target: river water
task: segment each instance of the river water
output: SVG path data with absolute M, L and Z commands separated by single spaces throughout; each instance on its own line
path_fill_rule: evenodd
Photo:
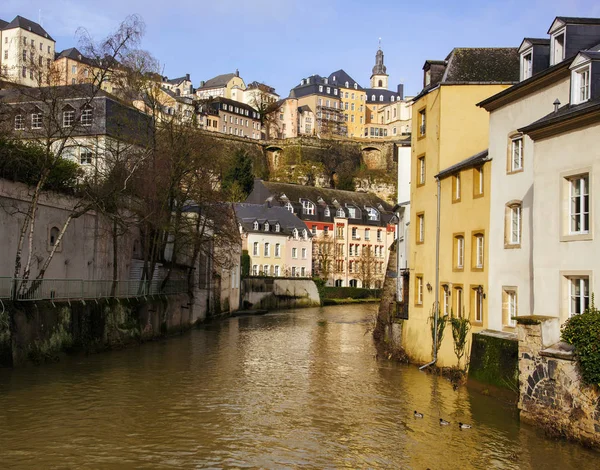
M 420 372 L 417 368 L 376 359 L 371 335 L 367 331 L 376 306 L 362 305 L 288 311 L 257 317 L 242 317 L 215 323 L 180 337 L 104 354 L 67 358 L 56 364 L 17 370 L 0 370 L 0 468 L 266 468 L 547 469 L 600 469 L 600 454 L 569 443 L 547 439 L 536 429 L 520 424 L 514 408 L 462 387 L 455 391 L 447 380 Z M 459 421 L 472 424 L 472 429 L 460 430 Z M 450 426 L 439 426 L 440 416 L 452 422 Z M 424 419 L 413 418 L 414 409 L 424 413 Z

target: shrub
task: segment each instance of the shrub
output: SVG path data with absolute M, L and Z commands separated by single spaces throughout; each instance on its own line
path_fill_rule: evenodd
M 375 298 L 379 298 L 382 290 L 376 289 L 371 289 L 348 287 L 324 287 L 324 297 L 328 299 L 343 299 L 347 298 L 358 299 Z
M 576 355 L 579 363 L 581 375 L 583 380 L 586 384 L 591 384 L 600 385 L 600 310 L 596 309 L 593 296 L 592 294 L 591 304 L 582 314 L 573 316 L 566 321 L 562 329 L 562 340 L 574 346 Z
M 457 358 L 457 368 L 460 368 L 461 359 L 465 353 L 468 336 L 471 326 L 469 318 L 461 315 L 461 316 L 450 318 L 453 339 L 454 347 L 454 351 Z
M 242 251 L 241 264 L 241 277 L 246 278 L 244 277 L 248 277 L 250 273 L 250 269 L 251 259 L 249 255 L 248 250 L 244 250 Z

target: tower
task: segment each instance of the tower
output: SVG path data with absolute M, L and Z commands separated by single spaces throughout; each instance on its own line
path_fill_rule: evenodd
M 388 89 L 388 75 L 386 72 L 386 68 L 384 64 L 384 55 L 381 49 L 381 37 L 379 43 L 379 48 L 376 54 L 376 60 L 375 65 L 372 70 L 371 81 L 371 88 L 376 89 Z

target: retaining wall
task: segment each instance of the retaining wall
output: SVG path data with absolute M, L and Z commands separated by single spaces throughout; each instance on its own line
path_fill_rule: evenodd
M 289 279 L 267 278 L 247 278 L 242 280 L 242 308 L 247 309 L 264 309 L 269 310 L 302 307 L 311 307 L 320 305 L 320 299 L 318 290 L 314 282 L 310 279 Z

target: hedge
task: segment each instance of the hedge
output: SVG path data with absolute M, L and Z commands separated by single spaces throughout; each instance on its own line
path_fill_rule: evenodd
M 348 298 L 357 299 L 365 299 L 380 298 L 381 290 L 379 289 L 370 289 L 350 287 L 324 287 L 324 299 L 344 299 Z

